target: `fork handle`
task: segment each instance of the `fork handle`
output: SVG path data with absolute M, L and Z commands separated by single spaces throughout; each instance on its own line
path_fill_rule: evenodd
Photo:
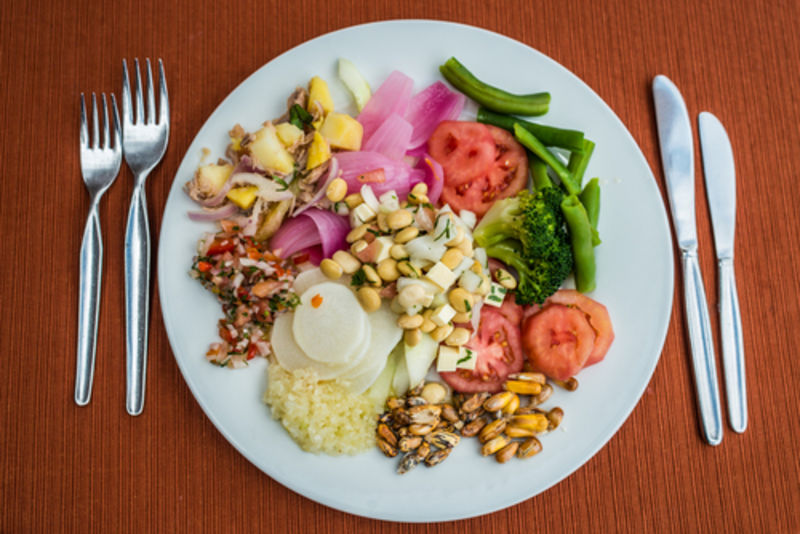
M 150 255 L 150 238 L 144 184 L 144 176 L 138 176 L 135 180 L 136 185 L 132 196 L 125 236 L 125 285 L 126 307 L 126 410 L 131 415 L 140 415 L 144 405 L 147 357 L 149 301 Z
M 80 406 L 85 406 L 90 402 L 92 390 L 96 350 L 97 328 L 99 313 L 99 300 L 101 289 L 103 247 L 97 203 L 93 202 L 86 222 L 80 253 L 80 269 L 77 355 L 74 400 Z

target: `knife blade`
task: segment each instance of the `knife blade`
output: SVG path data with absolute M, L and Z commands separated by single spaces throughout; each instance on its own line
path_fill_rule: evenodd
M 660 147 L 670 206 L 678 245 L 681 251 L 684 282 L 684 298 L 687 326 L 690 342 L 699 414 L 706 442 L 714 446 L 722 442 L 723 430 L 712 335 L 704 286 L 698 262 L 694 186 L 694 152 L 690 120 L 684 100 L 674 83 L 665 76 L 659 75 L 653 79 L 653 91 Z
M 741 433 L 747 428 L 747 408 L 744 351 L 739 304 L 734 272 L 734 245 L 736 190 L 733 153 L 729 138 L 721 122 L 710 112 L 701 112 L 697 120 L 701 145 L 706 191 L 710 209 L 719 274 L 719 304 L 722 356 L 729 421 L 734 431 Z

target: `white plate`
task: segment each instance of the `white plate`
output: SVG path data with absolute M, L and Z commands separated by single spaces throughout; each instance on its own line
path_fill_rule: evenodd
M 646 387 L 659 358 L 669 321 L 673 290 L 673 257 L 664 205 L 649 166 L 629 132 L 609 107 L 582 81 L 547 56 L 506 37 L 473 27 L 432 21 L 391 21 L 352 27 L 313 39 L 270 61 L 236 88 L 212 114 L 195 138 L 179 168 L 166 205 L 159 245 L 158 270 L 161 305 L 167 332 L 176 360 L 188 385 L 208 417 L 237 450 L 268 475 L 298 493 L 333 508 L 368 517 L 400 521 L 443 521 L 485 514 L 523 501 L 549 488 L 583 465 L 609 440 L 630 414 Z M 351 101 L 336 77 L 336 61 L 340 56 L 352 60 L 375 88 L 396 68 L 414 78 L 416 91 L 440 78 L 437 66 L 454 54 L 478 76 L 512 92 L 550 91 L 552 104 L 542 122 L 583 131 L 598 144 L 586 175 L 603 179 L 600 233 L 604 241 L 597 249 L 597 290 L 593 296 L 608 306 L 617 335 L 605 361 L 582 372 L 577 392 L 557 391 L 551 404 L 562 406 L 566 414 L 560 429 L 542 438 L 543 452 L 531 459 L 500 464 L 479 455 L 477 439 L 463 440 L 447 461 L 433 469 L 419 468 L 401 477 L 394 472 L 398 460 L 388 460 L 375 450 L 353 457 L 333 457 L 305 453 L 294 444 L 261 401 L 266 382 L 264 360 L 245 370 L 233 371 L 212 366 L 203 358 L 208 345 L 215 340 L 221 310 L 214 297 L 188 276 L 198 238 L 213 225 L 190 222 L 185 212 L 196 208 L 182 190 L 199 163 L 203 146 L 212 149 L 212 160 L 224 153 L 228 131 L 237 121 L 252 131 L 263 121 L 281 114 L 290 91 L 318 74 L 329 81 L 337 108 L 347 108 Z

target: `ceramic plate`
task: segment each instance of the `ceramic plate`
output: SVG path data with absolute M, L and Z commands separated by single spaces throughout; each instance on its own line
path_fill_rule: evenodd
M 352 27 L 313 39 L 272 60 L 239 85 L 210 116 L 189 148 L 177 172 L 165 209 L 159 246 L 158 269 L 161 306 L 171 346 L 187 384 L 209 418 L 234 447 L 267 475 L 310 499 L 342 511 L 373 518 L 413 522 L 450 520 L 485 514 L 528 499 L 554 485 L 587 462 L 612 437 L 633 410 L 648 383 L 660 355 L 669 322 L 673 291 L 673 258 L 665 207 L 650 168 L 627 128 L 597 94 L 573 74 L 540 52 L 507 37 L 472 27 L 432 21 L 391 21 Z M 602 178 L 602 206 L 599 229 L 604 243 L 597 248 L 597 289 L 592 296 L 608 307 L 617 336 L 604 362 L 582 371 L 577 392 L 557 391 L 548 404 L 563 407 L 565 418 L 558 430 L 542 437 L 543 451 L 534 458 L 501 465 L 479 455 L 477 439 L 463 440 L 447 461 L 433 469 L 419 468 L 401 477 L 394 472 L 398 461 L 385 458 L 376 449 L 354 457 L 334 457 L 305 453 L 291 440 L 261 401 L 266 383 L 266 360 L 255 361 L 248 369 L 233 371 L 208 364 L 203 355 L 215 339 L 221 310 L 214 297 L 188 276 L 198 239 L 214 226 L 189 221 L 187 211 L 196 208 L 182 189 L 201 160 L 203 147 L 211 149 L 211 161 L 224 154 L 228 130 L 237 122 L 252 132 L 265 120 L 281 115 L 290 92 L 317 74 L 329 81 L 336 108 L 352 111 L 351 99 L 335 74 L 338 57 L 351 59 L 375 89 L 395 68 L 415 79 L 415 92 L 440 78 L 438 66 L 451 56 L 456 56 L 479 77 L 512 92 L 523 93 L 548 91 L 553 95 L 550 110 L 541 122 L 584 131 L 597 145 L 586 176 Z

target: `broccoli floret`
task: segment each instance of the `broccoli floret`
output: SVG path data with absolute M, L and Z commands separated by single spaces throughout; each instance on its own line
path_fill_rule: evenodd
M 516 270 L 519 280 L 516 292 L 516 301 L 520 304 L 541 303 L 558 289 L 573 269 L 573 257 L 568 233 L 560 206 L 564 194 L 556 187 L 547 187 L 534 193 L 523 191 L 513 197 L 496 202 L 483 218 L 474 231 L 474 238 L 477 244 L 486 249 L 488 256 L 495 258 Z

